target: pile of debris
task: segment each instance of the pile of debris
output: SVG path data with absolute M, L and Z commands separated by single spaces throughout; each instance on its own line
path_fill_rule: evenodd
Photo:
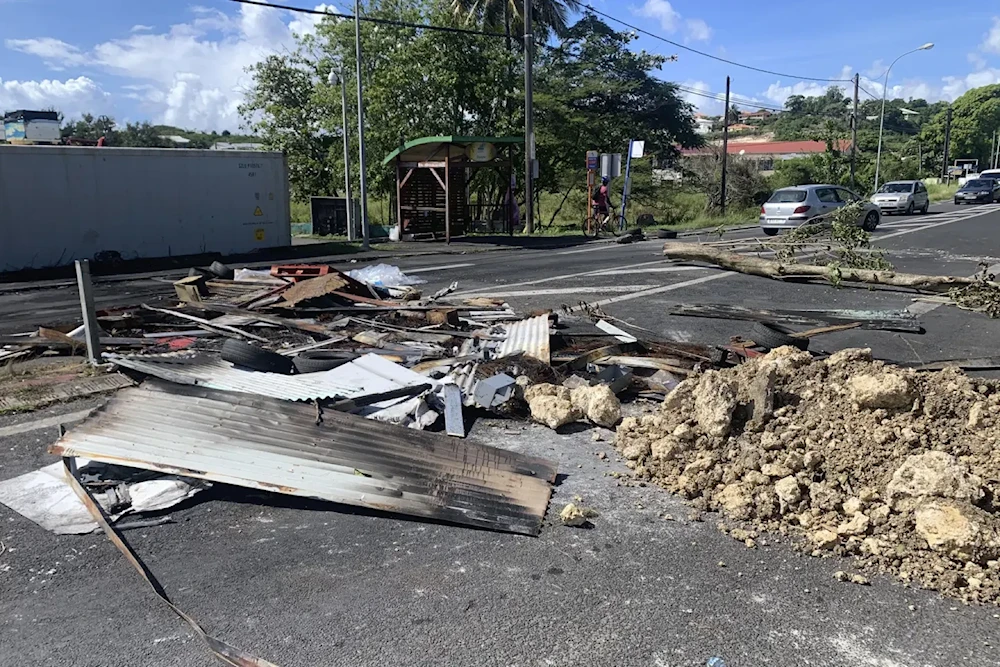
M 819 361 L 799 349 L 784 346 L 729 370 L 709 370 L 681 382 L 652 414 L 626 418 L 618 428 L 616 444 L 638 479 L 650 481 L 687 498 L 699 509 L 720 511 L 743 526 L 726 530 L 752 547 L 759 529 L 794 535 L 812 555 L 852 555 L 868 571 L 891 572 L 904 581 L 972 601 L 1000 603 L 1000 397 L 1000 382 L 970 378 L 954 368 L 923 374 L 873 360 L 869 349 L 847 349 Z

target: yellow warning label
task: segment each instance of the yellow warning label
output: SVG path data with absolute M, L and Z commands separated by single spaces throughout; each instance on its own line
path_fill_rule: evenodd
M 265 241 L 265 230 L 262 228 L 256 228 L 254 234 L 256 241 Z
M 257 217 L 263 216 L 263 212 L 261 208 L 257 206 L 254 211 L 254 216 Z

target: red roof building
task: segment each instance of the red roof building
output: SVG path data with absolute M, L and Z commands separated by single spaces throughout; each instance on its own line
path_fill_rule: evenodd
M 727 147 L 727 153 L 732 156 L 742 156 L 756 160 L 761 171 L 766 172 L 773 171 L 775 160 L 784 160 L 824 153 L 828 147 L 825 141 L 774 141 L 772 142 L 730 142 Z M 708 146 L 690 149 L 681 149 L 682 157 L 693 158 L 712 155 L 720 146 Z M 839 149 L 843 152 L 850 149 L 851 144 L 850 140 L 839 140 Z

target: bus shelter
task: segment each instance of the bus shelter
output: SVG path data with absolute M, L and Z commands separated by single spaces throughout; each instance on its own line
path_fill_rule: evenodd
M 396 180 L 396 218 L 400 228 L 400 238 L 450 239 L 465 235 L 479 226 L 486 226 L 491 232 L 498 223 L 501 230 L 513 234 L 516 200 L 513 190 L 512 169 L 513 146 L 523 143 L 523 137 L 473 137 L 448 135 L 423 137 L 408 141 L 388 155 L 383 162 L 384 166 L 394 165 Z

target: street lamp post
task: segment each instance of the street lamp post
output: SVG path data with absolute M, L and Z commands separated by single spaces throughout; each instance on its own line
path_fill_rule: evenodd
M 347 118 L 347 104 L 346 81 L 342 69 L 339 73 L 332 68 L 327 78 L 329 85 L 334 86 L 340 84 L 342 100 L 342 127 L 344 152 L 345 204 L 346 220 L 348 241 L 355 241 L 355 232 L 353 224 L 353 205 L 351 189 L 349 141 Z
M 929 42 L 917 48 L 907 52 L 896 58 L 889 66 L 885 74 L 885 79 L 883 87 L 883 95 L 881 109 L 879 138 L 876 164 L 875 181 L 874 188 L 877 192 L 879 185 L 880 160 L 881 154 L 883 137 L 885 108 L 888 84 L 889 75 L 892 68 L 901 58 L 912 53 L 919 51 L 932 49 L 934 44 Z

